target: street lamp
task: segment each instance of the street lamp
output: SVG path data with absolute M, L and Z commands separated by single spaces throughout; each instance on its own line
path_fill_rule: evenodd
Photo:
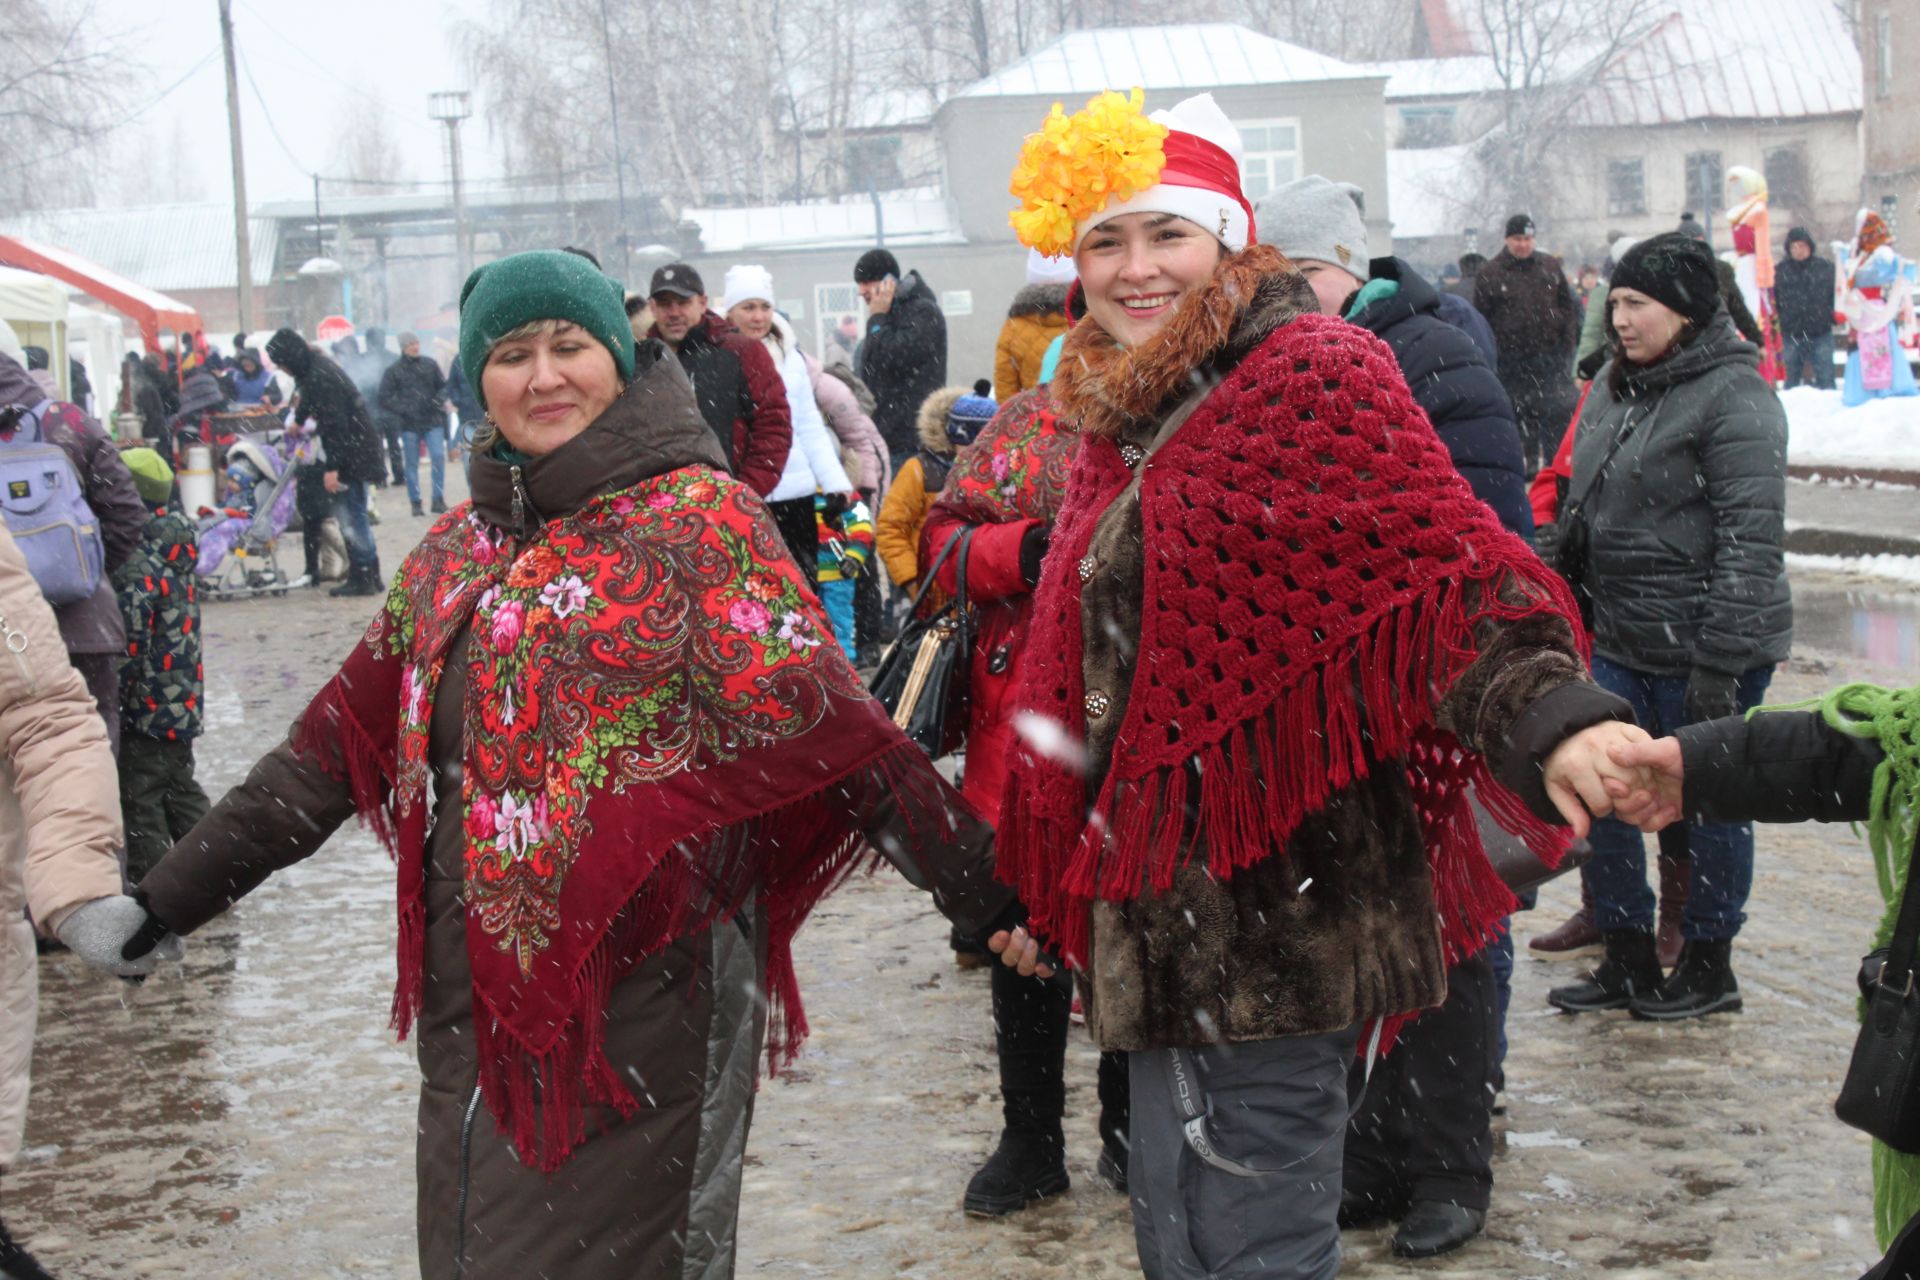
M 472 248 L 466 213 L 462 180 L 462 164 L 459 131 L 460 123 L 471 115 L 470 94 L 466 91 L 442 91 L 429 94 L 429 117 L 447 126 L 447 155 L 454 210 L 456 255 L 459 278 L 463 284 L 472 269 Z

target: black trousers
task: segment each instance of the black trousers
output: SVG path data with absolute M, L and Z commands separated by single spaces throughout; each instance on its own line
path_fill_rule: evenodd
M 209 810 L 209 799 L 196 780 L 193 740 L 166 741 L 131 732 L 123 737 L 118 764 L 129 879 L 137 884 Z
M 1073 986 L 1070 976 L 1060 972 L 1050 979 L 1025 978 L 996 961 L 991 967 L 992 1004 L 1001 1079 L 1005 1127 L 1011 1131 L 1041 1136 L 1061 1144 L 1065 1096 L 1064 1074 Z M 1099 1131 L 1103 1143 L 1123 1166 L 1129 1145 L 1130 1078 L 1126 1053 L 1102 1052 L 1098 1071 Z
M 810 587 L 818 593 L 818 526 L 814 498 L 808 496 L 767 504 L 784 541 L 801 569 Z
M 1404 1027 L 1391 1051 L 1377 1061 L 1367 1089 L 1347 1129 L 1343 1181 L 1349 1198 L 1357 1194 L 1397 1214 L 1410 1200 L 1432 1200 L 1484 1211 L 1489 1205 L 1491 1186 L 1493 1076 L 1498 1019 L 1497 989 L 1491 960 L 1485 951 L 1449 970 L 1449 996 L 1439 1008 L 1425 1011 Z

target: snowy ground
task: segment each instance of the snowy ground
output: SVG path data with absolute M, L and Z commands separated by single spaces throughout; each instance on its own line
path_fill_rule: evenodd
M 5 1218 L 64 1280 L 406 1277 L 416 1274 L 413 1237 L 414 1064 L 383 1030 L 392 975 L 391 868 L 368 836 L 352 830 L 195 936 L 185 966 L 137 988 L 87 975 L 70 956 L 46 960 L 28 1158 L 5 1180 Z M 1493 1214 L 1486 1238 L 1452 1258 L 1414 1268 L 1390 1259 L 1385 1232 L 1348 1233 L 1346 1276 L 1388 1277 L 1412 1270 L 1459 1277 L 1854 1277 L 1872 1260 L 1867 1140 L 1831 1117 L 1852 1036 L 1851 979 L 1878 907 L 1868 855 L 1845 829 L 1799 828 L 1764 831 L 1749 924 L 1736 953 L 1747 1013 L 1665 1028 L 1610 1014 L 1570 1019 L 1547 1010 L 1543 993 L 1573 968 L 1522 959 L 1513 1000 L 1509 1111 L 1500 1124 Z M 985 976 L 952 967 L 942 921 L 895 875 L 857 882 L 822 906 L 796 950 L 816 1034 L 790 1079 L 763 1088 L 754 1119 L 742 1211 L 741 1276 L 1096 1279 L 1136 1275 L 1127 1202 L 1094 1179 L 1094 1050 L 1077 1036 L 1069 1069 L 1072 1191 L 1006 1222 L 972 1222 L 957 1209 L 964 1182 L 990 1148 L 999 1123 Z M 210 734 L 201 751 L 202 777 L 216 795 L 274 740 L 363 625 L 366 607 L 305 594 L 207 609 Z M 1784 701 L 1857 677 L 1913 678 L 1920 598 L 1798 577 L 1803 642 L 1773 690 Z M 1515 929 L 1523 937 L 1559 922 L 1578 891 L 1560 881 Z M 389 561 L 422 524 L 399 518 L 380 529 Z
M 1780 393 L 1789 418 L 1789 462 L 1795 465 L 1835 465 L 1920 471 L 1920 396 L 1874 400 L 1850 409 L 1842 405 L 1840 392 L 1799 387 Z

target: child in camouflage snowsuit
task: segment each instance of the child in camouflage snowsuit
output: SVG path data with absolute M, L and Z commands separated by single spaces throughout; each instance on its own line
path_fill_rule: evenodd
M 135 883 L 208 811 L 209 800 L 195 779 L 194 740 L 201 733 L 203 685 L 201 624 L 195 575 L 198 551 L 195 527 L 171 505 L 173 474 L 165 460 L 150 448 L 129 449 L 124 457 L 140 493 L 153 512 L 144 529 L 142 543 L 113 579 L 127 625 L 128 655 L 122 670 L 120 785 L 130 879 Z

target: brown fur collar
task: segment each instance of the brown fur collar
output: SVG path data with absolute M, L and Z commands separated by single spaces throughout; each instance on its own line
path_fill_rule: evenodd
M 1016 293 L 1008 313 L 1009 318 L 1031 315 L 1064 314 L 1069 286 L 1062 284 L 1035 284 L 1025 286 Z
M 1231 369 L 1280 327 L 1301 315 L 1318 313 L 1317 299 L 1305 279 L 1275 247 L 1255 244 L 1224 259 L 1214 277 L 1183 299 L 1165 328 L 1138 348 L 1127 349 L 1087 317 L 1068 335 L 1051 391 L 1064 416 L 1076 420 L 1087 435 L 1117 437 L 1128 424 L 1157 421 L 1175 397 L 1186 393 L 1195 372 L 1209 365 Z

